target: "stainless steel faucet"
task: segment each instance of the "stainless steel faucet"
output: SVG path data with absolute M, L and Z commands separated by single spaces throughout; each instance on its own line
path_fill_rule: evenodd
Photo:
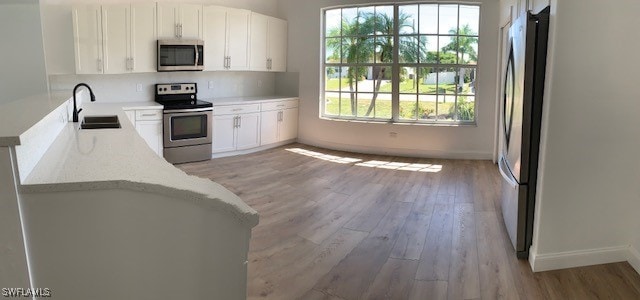
M 74 87 L 73 92 L 73 122 L 77 123 L 79 118 L 79 114 L 82 110 L 82 108 L 78 110 L 77 108 L 76 99 L 76 95 L 77 89 L 83 86 L 87 88 L 89 90 L 90 94 L 91 102 L 95 102 L 95 96 L 91 88 L 85 83 L 79 83 Z

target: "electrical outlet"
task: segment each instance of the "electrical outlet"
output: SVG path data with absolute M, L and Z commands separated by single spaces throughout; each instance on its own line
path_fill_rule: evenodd
M 138 92 L 142 92 L 143 90 L 143 85 L 140 83 L 139 82 L 136 86 L 136 91 Z
M 212 81 L 208 81 L 208 87 L 209 89 L 213 89 L 214 87 L 214 82 Z
M 397 133 L 395 132 L 389 132 L 389 137 L 391 138 L 395 138 L 397 137 Z

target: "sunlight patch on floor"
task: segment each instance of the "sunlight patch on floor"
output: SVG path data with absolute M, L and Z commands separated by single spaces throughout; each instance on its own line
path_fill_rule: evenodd
M 436 173 L 442 171 L 442 165 L 427 164 L 407 163 L 398 162 L 382 161 L 373 160 L 368 162 L 357 163 L 356 166 L 361 166 L 366 167 L 386 169 L 408 171 L 421 172 Z
M 401 162 L 384 161 L 374 160 L 362 162 L 362 159 L 325 154 L 320 152 L 312 151 L 300 148 L 288 148 L 287 151 L 323 160 L 341 164 L 355 164 L 356 166 L 385 169 L 419 172 L 436 173 L 442 171 L 442 165 L 432 164 L 407 163 Z
M 285 150 L 299 154 L 319 159 L 332 162 L 343 164 L 348 164 L 363 161 L 360 159 L 345 157 L 336 156 L 308 150 L 299 148 L 290 148 Z

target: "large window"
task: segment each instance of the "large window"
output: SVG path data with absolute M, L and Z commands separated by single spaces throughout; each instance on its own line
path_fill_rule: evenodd
M 476 68 L 478 52 L 479 6 L 464 4 L 424 4 L 359 6 L 324 10 L 324 21 L 323 99 L 322 104 L 323 116 L 330 118 L 402 122 L 441 123 L 475 123 Z

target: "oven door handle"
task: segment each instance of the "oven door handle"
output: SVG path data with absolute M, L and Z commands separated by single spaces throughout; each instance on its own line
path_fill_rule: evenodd
M 189 109 L 181 109 L 167 110 L 163 110 L 164 114 L 180 113 L 184 113 L 201 112 L 212 111 L 212 108 L 208 107 L 210 108 Z

